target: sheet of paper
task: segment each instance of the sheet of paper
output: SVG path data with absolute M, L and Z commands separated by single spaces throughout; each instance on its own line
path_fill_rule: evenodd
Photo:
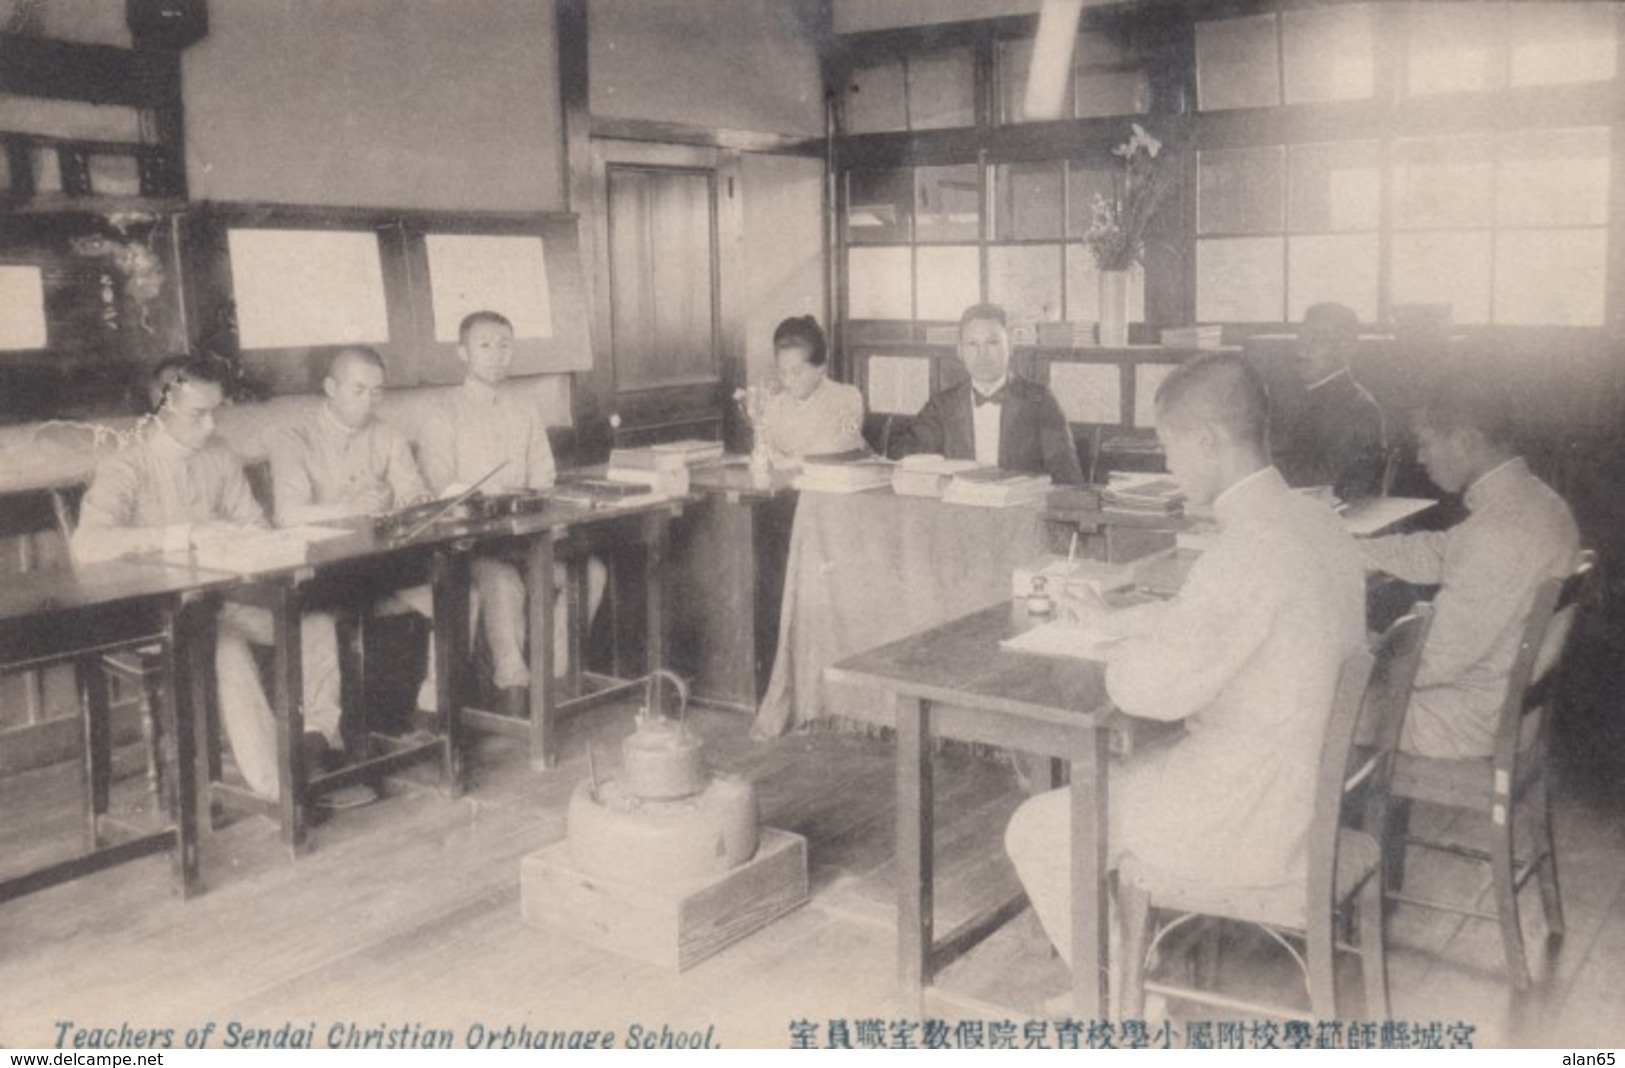
M 1049 367 L 1049 387 L 1071 423 L 1121 424 L 1121 373 L 1118 364 L 1064 363 L 1054 362 Z
M 512 320 L 515 338 L 551 338 L 554 332 L 543 241 L 540 237 L 432 234 L 425 237 L 436 341 L 454 343 L 458 341 L 458 328 L 463 317 L 476 310 L 494 310 Z
M 1112 645 L 1124 637 L 1112 625 L 1110 616 L 1099 617 L 1098 622 L 1087 625 L 1059 619 L 1041 625 L 1001 642 L 1001 646 L 1012 651 L 1076 659 L 1101 660 Z
M 28 350 L 45 348 L 48 342 L 44 298 L 43 274 L 40 268 L 26 265 L 0 265 L 0 350 Z
M 1370 498 L 1352 503 L 1344 510 L 1341 517 L 1344 528 L 1352 537 L 1363 537 L 1378 534 L 1406 519 L 1429 509 L 1439 503 L 1431 499 L 1419 498 L 1386 497 L 1382 498 Z
M 240 340 L 244 349 L 286 348 L 351 343 L 378 343 L 390 340 L 378 239 L 372 232 L 232 229 L 227 233 Z
M 930 397 L 930 360 L 922 357 L 900 357 L 875 355 L 868 360 L 868 408 L 871 413 L 916 415 Z

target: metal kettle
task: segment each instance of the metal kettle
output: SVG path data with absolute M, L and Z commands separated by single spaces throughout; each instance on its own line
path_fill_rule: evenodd
M 710 778 L 704 759 L 701 742 L 686 729 L 688 687 L 678 675 L 662 669 L 648 676 L 644 703 L 636 716 L 634 732 L 623 743 L 623 789 L 632 796 L 650 800 L 668 800 L 691 796 L 704 790 Z M 665 716 L 658 699 L 661 681 L 668 682 L 678 694 L 678 712 L 675 718 Z

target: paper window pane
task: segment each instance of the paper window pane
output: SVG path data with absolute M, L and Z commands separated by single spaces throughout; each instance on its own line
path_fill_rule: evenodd
M 1067 237 L 1083 237 L 1090 227 L 1095 197 L 1110 201 L 1115 194 L 1115 179 L 1119 171 L 1091 168 L 1076 162 L 1069 162 L 1067 166 L 1068 198 Z
M 515 339 L 552 338 L 554 331 L 543 241 L 540 237 L 432 234 L 425 237 L 432 311 L 436 340 L 447 344 L 459 341 L 459 326 L 464 316 L 481 309 L 496 309 L 510 319 Z M 694 245 L 704 250 L 704 241 Z
M 877 414 L 901 414 L 914 415 L 922 409 L 929 398 L 931 390 L 931 362 L 930 358 L 874 355 L 869 358 L 866 365 L 867 383 L 867 407 L 869 412 Z
M 1000 240 L 1057 239 L 1062 236 L 1062 163 L 1044 163 L 1002 164 L 995 169 L 994 187 L 995 203 L 995 237 Z
M 975 246 L 963 247 L 945 246 L 927 247 L 917 248 L 917 319 L 957 321 L 965 308 L 981 301 L 979 251 Z
M 1484 323 L 1489 320 L 1491 239 L 1488 231 L 1400 233 L 1393 235 L 1391 247 L 1391 301 L 1395 304 L 1437 303 L 1450 305 L 1452 321 L 1459 323 Z
M 36 194 L 59 193 L 63 191 L 62 173 L 59 154 L 54 146 L 37 146 L 30 152 L 33 172 L 33 186 Z
M 851 244 L 886 243 L 904 243 L 910 239 L 913 192 L 911 172 L 905 169 L 880 171 L 854 170 L 847 173 L 848 193 L 847 237 Z
M 912 260 L 910 248 L 852 248 L 848 250 L 849 319 L 909 320 L 913 318 L 912 297 Z
M 981 197 L 978 165 L 968 165 L 916 168 L 915 173 L 915 187 L 916 239 L 921 242 L 936 241 L 956 242 L 977 240 L 981 234 Z
M 97 141 L 136 144 L 143 141 L 141 109 L 119 105 L 89 103 L 80 101 L 0 93 L 0 129 L 8 133 L 33 134 L 76 141 Z
M 1587 3 L 1518 3 L 1510 6 L 1511 78 L 1512 86 L 1559 84 L 1611 81 L 1616 77 L 1621 6 L 1616 3 Z
M 1080 70 L 1076 75 L 1074 116 L 1080 118 L 1143 114 L 1149 111 L 1150 93 L 1149 77 L 1143 69 L 1121 71 L 1117 70 Z
M 855 134 L 904 131 L 907 127 L 904 68 L 901 59 L 889 59 L 853 70 L 843 102 L 846 132 Z
M 1496 222 L 1502 226 L 1585 225 L 1605 224 L 1608 220 L 1610 183 L 1610 136 L 1608 128 L 1528 131 L 1502 136 L 1498 144 L 1498 172 L 1496 184 Z
M 998 41 L 996 56 L 997 104 L 997 120 L 1005 124 L 1028 122 L 1025 110 L 1028 81 L 1033 52 L 1033 41 L 1028 39 Z M 1072 90 L 1071 79 L 1067 79 L 1066 94 L 1062 106 L 1062 115 L 1070 113 L 1072 106 Z
M 243 349 L 283 348 L 352 343 L 381 343 L 389 339 L 378 235 L 368 232 L 231 229 L 227 236 L 240 339 Z
M 134 197 L 141 195 L 140 169 L 138 160 L 134 155 L 114 153 L 93 153 L 88 158 L 88 169 L 92 194 L 100 196 L 123 196 Z
M 1099 320 L 1099 270 L 1089 249 L 1083 245 L 1067 245 L 1066 250 L 1066 294 L 1065 319 L 1070 322 L 1096 324 Z M 1135 265 L 1129 272 L 1126 306 L 1127 319 L 1131 322 L 1142 322 L 1145 318 L 1145 286 L 1143 265 Z
M 1280 103 L 1280 75 L 1275 14 L 1265 14 L 1239 18 L 1197 23 L 1196 29 L 1196 52 L 1199 108 L 1204 111 L 1273 106 Z
M 1380 181 L 1379 148 L 1376 141 L 1293 145 L 1289 152 L 1289 229 L 1294 232 L 1350 231 L 1375 229 L 1378 223 L 1380 203 Z
M 1062 258 L 1060 245 L 993 246 L 988 249 L 988 299 L 1004 306 L 1010 319 L 1026 322 L 1057 321 L 1062 320 Z
M 1608 248 L 1605 228 L 1568 231 L 1503 231 L 1496 234 L 1494 322 L 1508 324 L 1601 326 L 1604 322 Z
M 1122 422 L 1121 375 L 1120 366 L 1114 363 L 1074 363 L 1052 362 L 1049 367 L 1049 388 L 1070 423 L 1118 425 Z
M 0 265 L 0 350 L 32 350 L 45 348 L 48 343 L 43 277 L 43 272 L 39 267 L 19 265 Z
M 1295 236 L 1288 240 L 1288 319 L 1299 322 L 1308 306 L 1321 301 L 1334 301 L 1350 307 L 1365 322 L 1373 322 L 1378 316 L 1377 300 L 1379 255 L 1377 235 L 1373 234 Z
M 1413 97 L 1456 92 L 1480 92 L 1493 88 L 1496 57 L 1506 29 L 1506 11 L 1501 4 L 1411 3 L 1403 7 L 1403 30 L 1407 44 L 1406 65 L 1406 92 Z
M 1282 17 L 1285 101 L 1290 104 L 1365 99 L 1372 97 L 1374 89 L 1374 58 L 1371 8 L 1365 4 L 1287 11 Z
M 947 51 L 910 56 L 907 62 L 907 102 L 910 127 L 915 130 L 974 126 L 974 67 L 971 53 L 964 48 Z
M 1487 226 L 1492 218 L 1492 149 L 1489 137 L 1472 136 L 1397 140 L 1393 146 L 1391 172 L 1393 226 L 1397 229 Z
M 1134 365 L 1135 385 L 1134 426 L 1144 428 L 1151 428 L 1155 426 L 1155 396 L 1163 381 L 1177 368 L 1177 364 L 1155 364 L 1148 363 Z
M 1202 234 L 1235 233 L 1278 233 L 1282 228 L 1284 201 L 1284 148 L 1272 147 L 1202 151 L 1198 155 L 1198 232 Z
M 1284 250 L 1282 237 L 1258 238 L 1205 239 L 1197 242 L 1197 319 L 1201 322 L 1282 322 L 1284 314 Z

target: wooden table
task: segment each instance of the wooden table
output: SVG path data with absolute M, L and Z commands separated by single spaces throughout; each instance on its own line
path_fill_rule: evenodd
M 743 462 L 700 466 L 691 472 L 691 486 L 701 499 L 672 530 L 673 586 L 670 659 L 673 669 L 688 679 L 694 700 L 753 715 L 766 690 L 775 655 L 792 526 L 799 498 L 790 472 L 776 470 L 759 482 Z
M 171 851 L 177 890 L 185 898 L 199 889 L 196 800 L 194 790 L 194 712 L 208 671 L 202 659 L 211 645 L 198 639 L 199 621 L 213 605 L 205 595 L 236 581 L 235 575 L 156 563 L 119 561 L 68 569 L 43 570 L 11 576 L 0 587 L 0 671 L 24 670 L 52 661 L 73 660 L 79 669 L 86 744 L 85 853 L 0 882 L 0 902 L 129 860 L 163 851 Z M 115 842 L 106 823 L 112 741 L 106 679 L 100 662 L 102 652 L 133 646 L 157 648 L 165 682 L 160 710 L 175 752 L 176 787 L 171 825 L 156 832 L 127 834 Z
M 581 555 L 596 545 L 641 546 L 645 654 L 643 670 L 650 673 L 664 665 L 667 621 L 668 559 L 671 523 L 696 499 L 690 496 L 591 508 L 551 500 L 543 511 L 506 520 L 503 529 L 487 528 L 479 532 L 479 548 L 489 548 L 507 539 L 523 550 L 528 590 L 529 667 L 531 676 L 529 719 L 520 720 L 475 708 L 461 708 L 460 720 L 470 728 L 528 741 L 531 764 L 540 769 L 557 765 L 557 722 L 564 717 L 614 700 L 644 686 L 642 678 L 630 680 L 584 670 L 578 622 L 584 620 L 583 576 L 578 573 L 567 589 L 571 628 L 568 660 L 562 686 L 555 676 L 553 640 L 555 584 L 554 565 L 560 542 L 577 542 Z M 443 695 L 441 708 L 453 707 Z
M 1071 882 L 1073 889 L 1072 945 L 1074 1010 L 1080 1020 L 1101 1017 L 1107 945 L 1107 766 L 1110 732 L 1126 721 L 1113 713 L 1105 688 L 1103 664 L 1092 661 L 1034 656 L 1003 650 L 998 643 L 1037 624 L 1021 602 L 1006 600 L 959 619 L 845 659 L 827 670 L 829 676 L 885 689 L 895 704 L 897 745 L 897 886 L 900 986 L 904 997 L 917 1006 L 937 971 L 1022 910 L 1026 898 L 1019 894 L 973 918 L 940 940 L 935 937 L 933 915 L 933 772 L 930 737 L 951 738 L 1026 752 L 1067 762 L 1071 770 Z

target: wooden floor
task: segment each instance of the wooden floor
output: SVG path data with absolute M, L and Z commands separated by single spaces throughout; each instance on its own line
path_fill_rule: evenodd
M 252 817 L 223 829 L 204 858 L 205 894 L 185 903 L 172 894 L 167 858 L 151 858 L 0 906 L 0 1045 L 52 1046 L 61 1030 L 131 1027 L 191 1029 L 213 1020 L 216 1044 L 231 1022 L 258 1029 L 311 1028 L 320 1047 L 356 1028 L 450 1029 L 461 1045 L 472 1028 L 611 1029 L 622 1043 L 630 1026 L 688 1032 L 710 1028 L 721 1045 L 783 1047 L 795 1021 L 915 1018 L 895 994 L 891 744 L 853 734 L 820 733 L 752 743 L 744 719 L 715 712 L 696 717 L 717 766 L 747 774 L 758 784 L 765 822 L 808 837 L 813 898 L 808 905 L 681 975 L 607 955 L 522 923 L 518 905 L 519 858 L 562 837 L 568 792 L 586 774 L 589 737 L 605 767 L 630 725 L 630 710 L 613 707 L 566 727 L 564 764 L 548 774 L 533 773 L 516 745 L 493 738 L 479 743 L 470 794 L 454 802 L 441 796 L 426 769 L 393 779 L 384 802 L 337 815 L 315 831 L 315 851 L 290 861 L 270 821 Z M 1494 926 L 1400 909 L 1389 929 L 1394 1016 L 1408 1022 L 1471 1023 L 1477 1045 L 1618 1046 L 1625 1030 L 1625 799 L 1617 771 L 1564 778 L 1557 815 L 1569 933 L 1558 953 L 1537 952 L 1541 978 L 1535 992 L 1515 997 L 1502 978 Z M 1000 836 L 1020 793 L 1004 763 L 952 748 L 939 756 L 939 923 L 949 925 L 1014 888 Z M 1025 1020 L 1067 983 L 1029 911 L 947 972 L 933 1015 Z M 47 814 L 71 808 L 78 777 L 69 767 L 0 782 L 0 810 L 8 814 L 0 855 L 11 869 L 73 844 L 77 825 Z M 1291 986 L 1292 966 L 1248 938 L 1235 937 L 1220 963 L 1226 978 L 1254 987 Z M 1471 893 L 1483 880 L 1469 871 L 1415 864 L 1418 879 Z M 122 807 L 136 816 L 146 804 L 140 766 L 131 766 L 119 786 Z M 1544 937 L 1537 906 L 1527 921 L 1536 947 Z M 1175 1044 L 1183 1044 L 1180 1006 L 1175 1005 Z

